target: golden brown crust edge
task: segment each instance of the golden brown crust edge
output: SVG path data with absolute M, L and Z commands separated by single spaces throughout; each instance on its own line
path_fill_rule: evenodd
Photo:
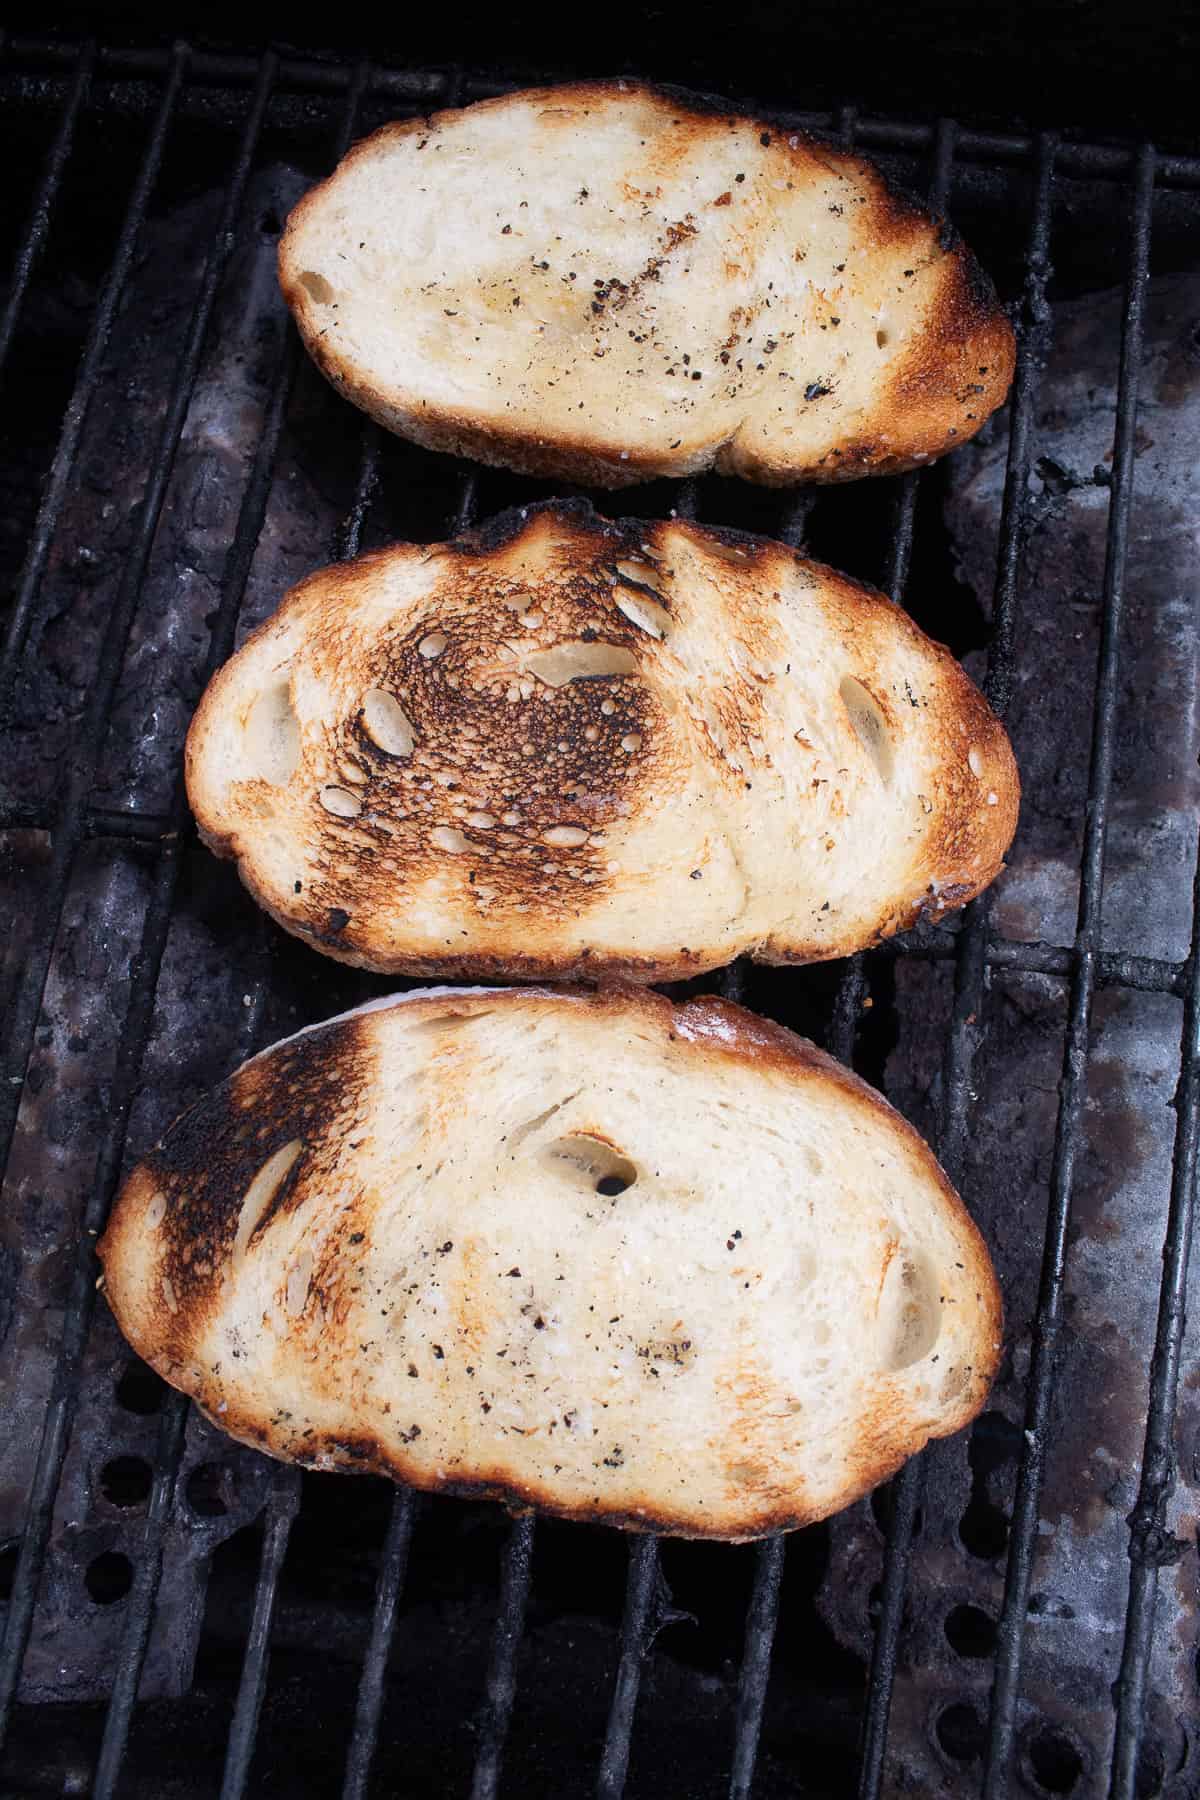
M 312 359 L 334 388 L 386 429 L 434 452 L 458 455 L 537 478 L 565 480 L 591 487 L 615 489 L 661 478 L 678 479 L 712 470 L 770 486 L 839 482 L 870 475 L 895 475 L 917 468 L 968 441 L 1006 399 L 1015 368 L 1016 338 L 991 282 L 965 244 L 954 238 L 945 257 L 943 290 L 934 328 L 917 341 L 883 393 L 876 436 L 868 433 L 814 460 L 784 463 L 763 457 L 738 439 L 677 456 L 651 454 L 580 433 L 554 440 L 486 424 L 471 414 L 425 404 L 414 406 L 361 381 L 350 363 L 323 340 L 312 299 L 291 266 L 291 236 L 337 175 L 336 169 L 297 202 L 278 244 L 278 274 L 281 290 Z M 883 243 L 915 218 L 929 218 L 923 207 L 890 184 L 878 166 L 813 135 L 780 131 L 774 122 L 676 88 L 646 82 L 606 80 L 520 90 L 520 98 L 532 101 L 568 98 L 581 102 L 640 94 L 689 112 L 703 129 L 715 116 L 774 132 L 777 140 L 799 142 L 798 154 L 817 152 L 860 171 L 875 190 L 874 231 Z M 370 157 L 385 139 L 425 131 L 455 118 L 462 109 L 442 109 L 431 114 L 387 124 L 354 146 L 340 165 Z M 890 418 L 902 416 L 912 440 L 906 452 L 896 453 L 881 440 Z M 502 95 L 475 103 L 471 110 L 504 108 L 516 95 Z M 960 419 L 958 426 L 947 423 L 951 409 Z
M 846 1101 L 885 1121 L 904 1142 L 922 1176 L 938 1190 L 953 1220 L 966 1266 L 963 1281 L 974 1290 L 980 1314 L 974 1335 L 977 1352 L 970 1383 L 934 1432 L 897 1428 L 889 1416 L 872 1421 L 861 1459 L 838 1499 L 846 1507 L 883 1481 L 931 1439 L 959 1431 L 980 1412 L 998 1367 L 1003 1319 L 999 1290 L 983 1238 L 922 1137 L 882 1096 L 816 1046 L 780 1026 L 712 996 L 679 1003 L 637 988 L 613 988 L 597 993 L 574 989 L 495 989 L 403 996 L 404 1006 L 456 1015 L 541 999 L 625 1017 L 639 1013 L 656 1027 L 701 1043 L 707 1053 L 829 1082 Z M 363 1431 L 339 1436 L 316 1433 L 300 1455 L 268 1417 L 232 1410 L 197 1370 L 188 1382 L 188 1295 L 181 1285 L 168 1334 L 164 1335 L 160 1314 L 144 1323 L 139 1311 L 136 1273 L 128 1297 L 123 1287 L 156 1185 L 152 1152 L 126 1179 L 97 1250 L 106 1278 L 106 1297 L 124 1337 L 163 1379 L 191 1397 L 207 1418 L 233 1438 L 282 1461 L 350 1473 L 374 1473 L 425 1491 L 497 1501 L 515 1511 L 532 1510 L 569 1521 L 604 1523 L 629 1530 L 737 1543 L 814 1523 L 831 1509 L 799 1507 L 759 1511 L 728 1530 L 699 1528 L 694 1519 L 645 1506 L 632 1511 L 607 1509 L 602 1505 L 564 1506 L 542 1487 L 485 1470 L 469 1480 L 438 1478 Z M 355 1078 L 357 1037 L 371 1014 L 358 1011 L 302 1034 L 323 1084 L 341 1087 Z M 220 1260 L 219 1237 L 211 1211 L 197 1207 L 181 1220 L 180 1245 L 185 1263 Z M 204 1142 L 218 1140 L 223 1123 L 240 1123 L 243 1116 L 231 1101 L 240 1070 L 183 1116 L 213 1123 Z M 268 1087 L 256 1096 L 256 1108 L 287 1107 Z

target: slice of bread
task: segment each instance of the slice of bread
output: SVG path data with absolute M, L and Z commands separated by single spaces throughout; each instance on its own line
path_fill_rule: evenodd
M 385 128 L 364 141 L 292 212 L 278 252 L 281 285 L 310 354 L 337 388 L 386 427 L 421 444 L 521 470 L 605 486 L 716 469 L 770 485 L 836 480 L 915 467 L 970 437 L 1005 397 L 1014 365 L 1014 337 L 990 283 L 956 237 L 862 157 L 691 96 L 622 80 L 537 89 Z
M 208 687 L 187 739 L 187 789 L 205 842 L 236 860 L 247 887 L 284 927 L 335 958 L 381 971 L 491 979 L 617 975 L 642 981 L 684 978 L 747 953 L 767 963 L 835 958 L 967 900 L 996 876 L 1015 827 L 1019 784 L 1006 735 L 958 664 L 885 598 L 772 542 L 683 523 L 607 522 L 579 502 L 518 511 L 450 545 L 401 546 L 323 571 L 298 586 Z
M 742 1540 L 815 1521 L 859 1497 L 930 1439 L 959 1429 L 979 1410 L 998 1361 L 1001 1303 L 984 1243 L 924 1142 L 876 1093 L 810 1044 L 723 1001 L 677 1004 L 643 991 L 433 990 L 380 1001 L 288 1040 L 254 1059 L 187 1113 L 128 1178 L 100 1248 L 110 1305 L 132 1346 L 230 1435 L 284 1459 L 324 1469 L 377 1471 L 420 1488 L 488 1496 L 562 1515 L 690 1536 Z

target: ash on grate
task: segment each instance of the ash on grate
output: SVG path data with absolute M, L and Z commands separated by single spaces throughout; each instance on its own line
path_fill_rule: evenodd
M 1017 1743 L 1021 1782 L 1032 1793 L 1106 1794 L 1129 1573 L 1129 1514 L 1137 1496 L 1175 1133 L 1182 1004 L 1171 996 L 1107 989 L 1094 1002 L 1083 1137 L 1075 1181 L 1065 1303 L 1024 1652 Z M 970 1434 L 930 1452 L 891 1717 L 890 1754 L 898 1788 L 953 1795 L 981 1769 L 1037 1300 L 1067 1013 L 1065 981 L 1007 973 L 993 978 L 984 1002 L 963 1191 L 995 1255 L 1005 1293 L 1007 1355 L 989 1407 Z M 1200 492 L 1200 279 L 1156 281 L 1148 295 L 1135 491 L 1118 696 L 1118 745 L 1104 902 L 1105 943 L 1110 948 L 1177 959 L 1187 953 L 1199 793 L 1195 581 Z M 1017 671 L 1010 720 L 1023 778 L 1023 821 L 992 914 L 1004 935 L 1070 944 L 1075 927 L 1105 540 L 1122 297 L 1109 294 L 1055 308 L 1054 347 L 1039 394 L 1030 532 L 1021 581 Z M 1193 1796 L 1200 1767 L 1195 1721 L 1200 1410 L 1186 1355 L 1175 1492 L 1163 1551 L 1139 1793 Z M 889 1092 L 929 1135 L 936 1133 L 941 1060 L 951 1001 L 951 972 L 909 962 L 897 967 L 899 1038 L 888 1068 Z M 989 605 L 1006 447 L 1003 423 L 950 463 L 947 516 L 962 569 L 982 602 Z M 882 1577 L 882 1503 L 836 1520 L 823 1609 L 842 1641 L 865 1652 L 874 1586 Z M 1193 1263 L 1191 1317 L 1200 1316 L 1200 1269 Z

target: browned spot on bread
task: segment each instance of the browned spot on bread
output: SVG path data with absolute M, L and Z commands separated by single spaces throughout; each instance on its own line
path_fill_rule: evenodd
M 161 1197 L 161 1252 L 160 1283 L 168 1284 L 171 1353 L 181 1358 L 219 1301 L 223 1267 L 234 1245 L 246 1195 L 265 1164 L 295 1140 L 302 1148 L 256 1220 L 254 1239 L 269 1231 L 275 1219 L 307 1204 L 338 1159 L 344 1139 L 353 1132 L 359 1098 L 370 1081 L 375 1058 L 358 1022 L 350 1020 L 310 1031 L 271 1052 L 269 1061 L 252 1061 L 186 1112 L 139 1166 L 138 1181 Z

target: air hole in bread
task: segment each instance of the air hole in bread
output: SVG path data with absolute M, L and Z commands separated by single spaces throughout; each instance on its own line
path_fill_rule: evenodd
M 254 701 L 247 716 L 243 740 L 247 776 L 259 778 L 277 786 L 285 785 L 295 772 L 300 756 L 299 724 L 291 703 L 290 682 L 284 678 L 263 689 Z
M 881 779 L 885 782 L 891 781 L 894 770 L 894 759 L 888 726 L 883 713 L 874 697 L 862 682 L 852 675 L 846 675 L 839 684 L 839 694 L 847 710 L 855 734 L 875 765 Z
M 293 1139 L 278 1149 L 258 1171 L 250 1183 L 244 1195 L 232 1252 L 234 1260 L 244 1254 L 251 1238 L 283 1183 L 297 1161 L 303 1149 L 302 1139 Z
M 900 1372 L 931 1353 L 940 1333 L 941 1311 L 937 1278 L 929 1259 L 918 1250 L 900 1247 L 891 1255 L 881 1289 L 878 1313 L 881 1330 L 881 1352 L 884 1369 Z
M 642 592 L 623 587 L 615 596 L 618 609 L 634 624 L 658 640 L 665 640 L 672 622 L 671 615 L 665 607 Z
M 330 304 L 334 297 L 334 290 L 325 277 L 316 271 L 308 270 L 302 272 L 299 277 L 300 284 L 315 302 L 324 305 Z
M 637 673 L 638 659 L 632 651 L 622 646 L 604 642 L 569 641 L 558 644 L 548 649 L 534 651 L 522 658 L 524 668 L 553 689 L 575 680 Z
M 381 689 L 371 688 L 362 696 L 361 717 L 363 730 L 372 743 L 387 755 L 399 758 L 406 758 L 412 755 L 417 735 L 414 726 L 395 696 Z
M 359 797 L 350 790 L 334 784 L 327 784 L 320 789 L 318 797 L 323 809 L 336 817 L 349 818 L 358 817 L 362 810 L 362 803 Z
M 596 1193 L 614 1199 L 637 1181 L 637 1169 L 633 1162 L 602 1139 L 584 1132 L 555 1140 L 543 1152 L 543 1161 L 550 1170 L 567 1180 L 576 1191 Z

